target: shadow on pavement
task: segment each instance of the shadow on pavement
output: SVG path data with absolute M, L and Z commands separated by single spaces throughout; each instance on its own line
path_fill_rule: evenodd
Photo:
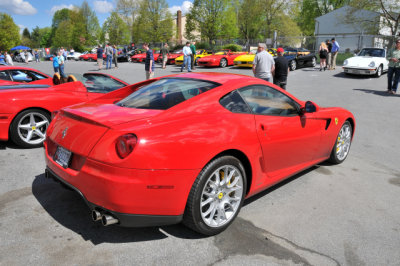
M 6 141 L 0 141 L 0 150 L 13 149 L 19 149 L 17 150 L 26 149 L 35 149 L 38 147 L 34 148 L 26 148 L 18 146 L 15 144 L 10 140 Z
M 206 237 L 191 230 L 180 224 L 176 225 L 159 227 L 137 228 L 130 228 L 115 226 L 104 227 L 100 222 L 92 222 L 90 210 L 82 198 L 74 191 L 65 188 L 51 179 L 47 179 L 44 174 L 36 176 L 32 184 L 32 193 L 41 205 L 53 219 L 63 226 L 82 236 L 85 241 L 90 241 L 96 245 L 103 243 L 122 243 L 139 242 L 163 239 L 169 237 L 165 232 L 179 238 L 188 239 L 198 239 Z
M 378 90 L 360 89 L 352 89 L 356 91 L 361 91 L 366 93 L 371 94 L 382 96 L 389 97 L 400 97 L 400 94 L 390 94 L 386 91 Z
M 350 79 L 358 79 L 363 80 L 373 78 L 378 78 L 372 75 L 361 75 L 347 74 L 342 71 L 343 72 L 340 72 L 332 76 L 336 77 Z M 383 76 L 379 77 L 382 78 L 382 77 Z

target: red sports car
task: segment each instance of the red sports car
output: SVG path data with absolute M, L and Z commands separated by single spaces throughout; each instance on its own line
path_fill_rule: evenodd
M 246 52 L 232 52 L 229 50 L 222 50 L 212 55 L 206 56 L 198 59 L 198 64 L 199 66 L 212 67 L 218 67 L 216 66 L 224 67 L 234 65 L 234 62 L 233 62 L 235 58 L 241 55 L 246 54 Z
M 144 62 L 146 58 L 146 52 L 142 52 L 144 53 L 137 54 L 131 57 L 131 61 L 134 62 Z M 154 61 L 157 62 L 160 55 L 160 51 L 158 49 L 157 51 L 153 50 L 153 53 Z
M 182 50 L 178 50 L 176 51 L 175 51 L 171 53 L 167 56 L 167 64 L 175 64 L 175 59 L 180 56 L 183 56 L 183 52 Z
M 80 60 L 89 61 L 97 61 L 97 53 L 87 53 L 89 54 L 84 54 L 79 57 Z M 106 55 L 104 53 L 103 56 L 103 60 L 106 59 Z
M 78 192 L 92 209 L 92 217 L 94 221 L 102 220 L 103 225 L 118 224 L 122 226 L 155 226 L 182 222 L 187 226 L 203 234 L 212 235 L 223 231 L 237 216 L 244 199 L 320 162 L 327 160 L 337 164 L 345 160 L 349 152 L 355 126 L 355 119 L 349 111 L 341 108 L 322 108 L 311 102 L 300 101 L 285 91 L 268 82 L 248 76 L 222 73 L 187 73 L 148 80 L 115 91 L 89 102 L 64 108 L 57 114 L 49 126 L 45 144 L 46 176 L 56 179 Z
M 45 84 L 52 85 L 53 83 L 52 77 L 51 77 L 46 74 L 34 69 L 25 67 L 13 66 L 4 66 L 0 68 L 0 85 L 25 84 L 27 83 L 32 84 Z
M 86 73 L 82 75 L 73 75 L 80 81 L 66 83 L 55 86 L 42 84 L 18 84 L 8 85 L 0 83 L 0 140 L 5 141 L 10 138 L 18 145 L 24 147 L 33 147 L 40 146 L 44 141 L 47 128 L 51 118 L 51 112 L 58 110 L 66 106 L 91 100 L 105 93 L 127 86 L 128 84 L 120 80 L 105 74 L 97 73 Z

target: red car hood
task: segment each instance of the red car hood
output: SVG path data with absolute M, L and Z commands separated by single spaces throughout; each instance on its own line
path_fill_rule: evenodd
M 48 133 L 48 137 L 59 145 L 75 153 L 87 156 L 95 145 L 110 127 L 135 120 L 144 119 L 159 114 L 162 110 L 135 109 L 131 108 L 121 107 L 114 104 L 107 104 L 85 103 L 64 108 L 51 124 Z

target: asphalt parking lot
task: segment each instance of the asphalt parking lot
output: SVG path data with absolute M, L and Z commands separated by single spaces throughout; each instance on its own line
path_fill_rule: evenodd
M 354 139 L 349 156 L 343 164 L 335 166 L 323 163 L 299 174 L 276 186 L 247 200 L 234 223 L 225 232 L 213 237 L 204 237 L 193 232 L 181 225 L 136 229 L 113 226 L 105 227 L 91 221 L 89 209 L 77 194 L 44 177 L 45 167 L 42 148 L 30 149 L 21 149 L 9 142 L 0 142 L 0 265 L 225 265 L 400 265 L 400 140 L 400 94 L 388 96 L 385 92 L 387 79 L 386 74 L 379 78 L 345 76 L 340 69 L 322 72 L 315 68 L 303 68 L 289 73 L 288 90 L 299 99 L 313 101 L 321 106 L 339 106 L 350 110 L 355 116 L 357 125 Z M 144 64 L 134 63 L 119 63 L 119 69 L 103 70 L 131 84 L 145 79 Z M 65 73 L 80 73 L 98 70 L 93 62 L 73 62 L 66 63 Z M 216 71 L 252 75 L 251 70 L 229 67 L 224 69 L 216 68 L 206 69 L 197 67 L 196 71 Z M 180 73 L 180 69 L 171 65 L 164 70 L 157 64 L 155 76 Z M 53 74 L 51 62 L 27 64 L 49 74 Z

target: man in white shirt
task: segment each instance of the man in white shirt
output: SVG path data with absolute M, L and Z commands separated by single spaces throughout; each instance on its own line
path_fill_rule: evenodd
M 13 65 L 13 61 L 10 55 L 6 52 L 5 53 L 5 61 L 7 65 Z
M 192 52 L 190 48 L 190 42 L 187 42 L 185 46 L 183 48 L 184 59 L 183 63 L 181 67 L 181 73 L 186 65 L 189 73 L 190 71 L 191 73 L 191 56 Z
M 253 61 L 253 68 L 252 68 L 254 76 L 261 79 L 268 81 L 270 81 L 270 80 L 275 69 L 275 63 L 273 58 L 272 55 L 265 51 L 266 47 L 266 43 L 259 43 L 258 46 L 258 50 Z

